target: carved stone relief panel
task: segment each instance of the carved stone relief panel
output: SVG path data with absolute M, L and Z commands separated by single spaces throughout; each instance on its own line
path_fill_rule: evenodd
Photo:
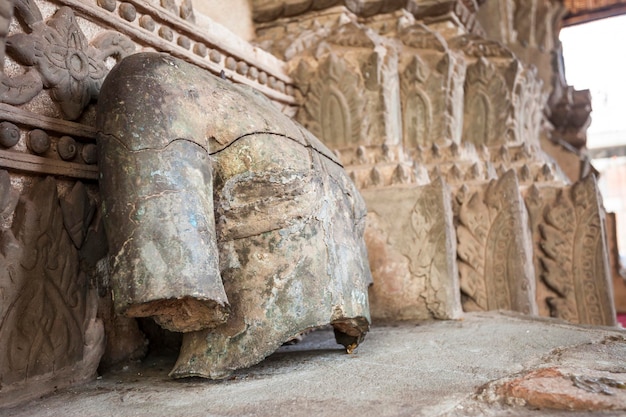
M 514 171 L 509 171 L 497 180 L 492 180 L 483 190 L 473 191 L 464 186 L 458 190 L 455 198 L 458 204 L 457 221 L 458 261 L 463 307 L 465 311 L 479 311 L 500 309 L 513 310 L 534 315 L 537 311 L 535 300 L 535 277 L 532 262 L 532 246 L 527 224 L 527 215 Z
M 330 146 L 337 148 L 349 147 L 359 144 L 363 133 L 362 128 L 366 124 L 365 115 L 365 101 L 361 95 L 362 81 L 353 68 L 348 67 L 347 62 L 332 52 L 322 61 L 317 68 L 315 79 L 311 82 L 303 109 L 299 111 L 297 118 L 306 128 L 321 138 Z
M 455 258 L 456 246 L 449 190 L 441 178 L 426 186 L 397 187 L 363 191 L 363 195 L 369 211 L 365 236 L 374 283 L 370 290 L 370 308 L 373 319 L 402 320 L 435 318 L 440 319 L 458 319 L 462 313 L 457 268 Z
M 556 317 L 575 323 L 601 325 L 615 325 L 615 316 L 606 243 L 604 214 L 596 182 L 592 175 L 570 186 L 565 187 L 533 186 L 527 191 L 525 199 L 529 211 L 534 243 L 534 261 L 537 272 L 537 301 L 541 315 Z
M 422 24 L 417 23 L 399 31 L 398 36 L 404 46 L 401 53 L 400 72 L 403 130 L 403 139 L 406 151 L 419 146 L 429 146 L 434 143 L 443 144 L 460 141 L 463 112 L 461 100 L 465 67 L 465 63 L 461 55 L 448 50 L 445 40 Z
M 400 93 L 398 74 L 396 49 L 386 40 L 367 28 L 351 20 L 332 30 L 322 43 L 311 45 L 308 51 L 293 59 L 290 64 L 295 70 L 292 75 L 303 92 L 303 108 L 298 112 L 296 119 L 322 139 L 324 143 L 333 148 L 339 148 L 387 144 L 392 145 L 398 144 L 401 136 Z
M 485 57 L 480 57 L 476 62 L 468 66 L 465 84 L 463 138 L 477 145 L 483 144 L 489 146 L 504 144 L 514 139 L 514 133 L 511 128 L 512 120 L 512 108 L 511 97 L 512 87 L 496 65 Z
M 91 245 L 87 243 L 91 223 L 94 218 L 95 206 L 82 182 L 77 182 L 60 198 L 57 189 L 58 184 L 53 178 L 35 179 L 15 204 L 16 193 L 11 192 L 11 182 L 6 170 L 0 176 L 3 192 L 1 204 L 5 217 L 12 206 L 16 208 L 11 228 L 2 228 L 0 238 L 0 284 L 2 300 L 0 314 L 0 404 L 8 405 L 41 395 L 53 389 L 93 377 L 104 349 L 104 333 L 101 321 L 96 319 L 97 295 L 81 262 L 90 254 L 81 252 Z
M 144 349 L 143 339 L 134 322 L 118 326 L 115 319 L 103 313 L 102 306 L 111 301 L 106 268 L 102 271 L 102 261 L 107 255 L 107 248 L 96 204 L 98 200 L 97 190 L 93 182 L 98 176 L 96 161 L 95 130 L 84 125 L 37 115 L 2 104 L 0 108 L 5 119 L 0 125 L 0 164 L 10 171 L 2 171 L 0 222 L 5 243 L 0 247 L 8 264 L 20 264 L 22 257 L 51 251 L 47 247 L 30 249 L 28 253 L 10 250 L 35 245 L 35 241 L 12 243 L 16 227 L 59 241 L 50 257 L 58 257 L 65 268 L 52 268 L 16 269 L 17 275 L 7 266 L 11 278 L 0 275 L 4 293 L 17 297 L 22 290 L 31 295 L 38 290 L 34 283 L 39 283 L 44 289 L 55 288 L 52 302 L 88 305 L 89 309 L 98 308 L 97 318 L 103 318 L 109 336 L 104 353 L 105 362 L 128 359 L 129 352 Z M 0 404 L 6 405 L 44 394 L 58 387 L 85 380 L 93 376 L 102 352 L 98 353 L 98 357 L 87 360 L 73 348 L 69 348 L 66 358 L 50 359 L 46 341 L 42 347 L 35 346 L 32 350 L 18 350 L 26 356 L 21 357 L 14 351 L 10 360 L 0 361 L 3 386 L 0 390 Z M 51 308 L 29 309 L 28 320 L 46 323 L 56 320 L 55 328 L 40 325 L 46 332 L 42 340 L 63 338 L 68 346 L 82 346 L 92 328 L 71 326 L 71 331 L 66 333 L 61 323 L 72 318 L 47 301 Z M 13 371 L 9 366 L 13 363 L 27 363 L 30 373 L 27 378 L 9 381 Z M 12 333 L 24 323 L 7 316 L 1 332 Z M 56 368 L 53 373 L 29 364 L 33 362 L 49 362 Z M 32 186 L 38 182 L 37 175 L 56 175 L 57 181 L 48 176 L 45 185 Z M 15 298 L 17 315 L 23 314 L 24 300 Z M 25 345 L 40 337 L 25 332 Z M 129 334 L 119 331 L 122 327 L 130 330 L 132 336 L 125 338 Z M 57 222 L 62 222 L 64 231 L 57 230 Z M 92 287 L 98 287 L 98 297 L 94 296 Z M 56 189 L 60 190 L 61 198 L 55 198 Z M 95 311 L 85 310 L 85 314 L 96 315 Z M 41 225 L 41 219 L 50 219 Z M 12 303 L 9 298 L 1 302 Z M 62 313 L 58 320 L 53 317 Z
M 537 182 L 561 186 L 566 180 L 564 174 L 541 149 L 540 139 L 547 91 L 544 80 L 552 81 L 552 66 L 546 70 L 543 54 L 537 69 L 518 60 L 512 50 L 520 51 L 516 29 L 523 11 L 513 0 L 485 6 L 484 12 L 494 8 L 504 17 L 496 21 L 499 43 L 471 33 L 470 27 L 478 9 L 478 3 L 449 1 L 437 2 L 420 1 L 417 9 L 362 18 L 338 9 L 321 13 L 309 12 L 299 22 L 307 35 L 296 36 L 296 21 L 282 20 L 260 26 L 265 34 L 272 33 L 283 42 L 280 48 L 288 59 L 305 55 L 319 57 L 326 53 L 338 27 L 349 24 L 368 26 L 398 48 L 402 139 L 401 145 L 375 144 L 356 137 L 352 146 L 331 144 L 359 188 L 374 194 L 405 188 L 408 184 L 428 184 L 433 178 L 442 177 L 456 192 L 455 205 L 461 284 L 464 304 L 467 309 L 509 308 L 527 312 L 537 311 L 534 296 L 534 271 L 529 261 L 531 256 L 530 238 L 525 231 L 528 225 L 525 208 L 521 205 L 520 188 Z M 368 232 L 368 237 L 386 256 L 398 276 L 407 276 L 411 259 L 381 243 L 405 238 L 407 227 L 393 235 L 381 216 L 370 213 L 373 229 Z M 303 88 L 305 104 L 310 80 L 315 77 L 308 66 L 296 59 L 290 65 L 295 82 Z M 524 37 L 536 37 L 539 23 L 529 22 Z M 387 279 L 385 284 L 392 291 L 403 286 L 403 281 Z M 281 22 L 286 22 L 288 37 L 278 36 Z M 348 43 L 336 42 L 332 47 L 343 58 L 345 49 L 337 47 Z M 516 237 L 505 244 L 497 237 L 501 234 Z M 535 2 L 529 6 L 533 14 L 542 6 Z M 371 123 L 370 110 L 365 110 L 364 123 Z M 494 282 L 479 284 L 477 276 Z M 504 258 L 516 259 L 511 263 L 501 263 Z M 349 45 L 358 45 L 353 34 Z M 357 74 L 358 64 L 349 67 Z M 365 78 L 360 89 L 367 91 Z
M 536 68 L 532 66 L 522 70 L 517 78 L 513 97 L 515 132 L 516 141 L 528 145 L 539 146 L 539 140 L 541 132 L 543 113 L 547 99 L 547 95 L 543 91 L 543 82 L 538 77 Z

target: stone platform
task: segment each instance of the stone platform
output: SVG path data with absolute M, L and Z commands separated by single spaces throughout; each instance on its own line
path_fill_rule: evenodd
M 355 353 L 348 355 L 335 342 L 331 330 L 319 330 L 308 335 L 298 344 L 287 346 L 260 364 L 222 381 L 208 381 L 199 379 L 171 380 L 167 375 L 175 358 L 148 358 L 141 363 L 122 366 L 85 385 L 61 391 L 53 395 L 16 408 L 0 410 L 0 415 L 8 417 L 81 416 L 187 416 L 466 416 L 498 416 L 625 415 L 626 406 L 626 330 L 577 326 L 550 319 L 535 319 L 507 313 L 473 313 L 458 321 L 438 321 L 375 326 Z

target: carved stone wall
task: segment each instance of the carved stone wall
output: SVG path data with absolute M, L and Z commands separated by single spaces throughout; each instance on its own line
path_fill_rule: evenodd
M 441 145 L 453 142 L 458 144 L 461 140 L 462 126 L 460 122 L 463 109 L 458 98 L 463 95 L 463 82 L 466 66 L 463 55 L 449 49 L 447 43 L 440 35 L 420 22 L 400 28 L 397 36 L 402 43 L 399 54 L 401 58 L 399 71 L 402 117 L 402 131 L 404 148 L 410 151 L 418 146 L 425 147 L 434 143 Z
M 539 133 L 543 150 L 557 161 L 570 181 L 575 182 L 581 179 L 591 172 L 589 160 L 584 151 L 586 143 L 586 131 L 590 124 L 591 98 L 588 90 L 577 91 L 566 83 L 562 57 L 562 50 L 558 35 L 566 10 L 562 2 L 554 0 L 504 0 L 495 5 L 485 4 L 478 17 L 489 37 L 503 43 L 522 61 L 531 65 L 536 78 L 543 81 L 541 88 L 542 92 L 549 97 L 547 105 L 543 107 L 544 119 L 535 122 L 533 126 L 538 126 L 542 123 L 549 126 Z M 498 13 L 507 10 L 507 19 L 493 19 L 494 8 L 499 8 Z
M 569 177 L 542 148 L 551 132 L 584 132 L 584 122 L 574 126 L 575 114 L 586 120 L 585 105 L 559 101 L 560 69 L 552 56 L 559 57 L 558 27 L 563 8 L 550 0 L 488 2 L 481 6 L 474 2 L 420 0 L 406 3 L 402 9 L 365 13 L 356 6 L 369 2 L 305 2 L 300 9 L 280 0 L 254 2 L 258 44 L 287 61 L 287 67 L 298 88 L 301 107 L 295 117 L 316 132 L 336 152 L 357 185 L 364 193 L 369 208 L 367 241 L 374 284 L 371 290 L 373 318 L 453 317 L 460 309 L 458 297 L 440 296 L 437 309 L 427 302 L 431 287 L 460 292 L 464 310 L 510 309 L 528 313 L 551 314 L 549 297 L 543 293 L 542 266 L 531 261 L 541 256 L 530 232 L 532 223 L 522 197 L 526 188 L 535 184 L 558 190 L 567 190 Z M 614 324 L 601 261 L 590 267 L 597 273 L 598 298 L 584 298 L 584 276 L 574 274 L 573 298 L 582 308 L 608 308 L 601 319 L 584 314 L 567 316 L 573 322 Z M 441 181 L 453 209 L 448 215 L 441 200 L 435 205 L 440 214 L 451 217 L 442 223 L 423 222 L 421 230 L 410 223 L 421 196 L 433 187 Z M 423 237 L 432 228 L 436 236 L 453 236 L 457 243 L 456 255 L 450 246 L 440 249 L 449 263 L 431 258 L 433 268 L 425 272 L 421 268 L 430 250 L 438 244 Z M 594 234 L 594 224 L 582 221 L 580 234 Z M 556 119 L 573 120 L 555 124 L 556 131 L 549 127 Z M 588 200 L 599 207 L 598 195 Z M 606 257 L 606 251 L 600 249 L 598 259 Z
M 399 84 L 397 75 L 398 61 L 397 51 L 389 45 L 387 41 L 369 29 L 354 22 L 340 26 L 328 32 L 323 42 L 317 45 L 318 50 L 315 55 L 301 55 L 297 65 L 298 71 L 295 76 L 305 85 L 301 86 L 306 92 L 302 110 L 297 113 L 296 119 L 331 147 L 338 148 L 351 147 L 356 144 L 369 145 L 395 144 L 400 136 Z

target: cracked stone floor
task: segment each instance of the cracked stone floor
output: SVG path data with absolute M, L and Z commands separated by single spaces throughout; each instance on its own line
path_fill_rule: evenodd
M 347 355 L 334 341 L 332 330 L 319 330 L 308 335 L 298 344 L 286 346 L 255 367 L 240 371 L 225 381 L 209 381 L 200 379 L 170 380 L 167 374 L 175 358 L 150 357 L 142 362 L 119 367 L 84 385 L 67 389 L 15 408 L 0 410 L 0 416 L 14 417 L 73 416 L 186 416 L 455 416 L 548 416 L 575 415 L 626 416 L 626 330 L 576 326 L 557 321 L 496 312 L 467 314 L 464 320 L 375 325 L 355 354 Z

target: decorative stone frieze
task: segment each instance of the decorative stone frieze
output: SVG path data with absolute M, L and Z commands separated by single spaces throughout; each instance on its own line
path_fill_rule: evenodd
M 296 16 L 311 11 L 321 10 L 335 6 L 344 6 L 352 12 L 360 16 L 372 16 L 377 14 L 386 13 L 405 7 L 409 7 L 419 1 L 413 0 L 336 0 L 252 0 L 253 12 L 253 17 L 256 22 L 261 22 L 274 21 L 279 18 Z
M 368 207 L 378 207 L 377 196 L 382 195 L 398 207 L 406 205 L 397 193 L 414 192 L 439 177 L 452 189 L 458 247 L 462 298 L 466 309 L 511 309 L 535 314 L 535 272 L 530 263 L 533 250 L 527 230 L 529 226 L 520 191 L 533 184 L 546 184 L 559 188 L 568 183 L 565 174 L 543 150 L 546 123 L 544 111 L 552 82 L 553 69 L 546 70 L 542 53 L 528 63 L 520 60 L 511 48 L 523 52 L 515 27 L 520 27 L 527 47 L 537 51 L 554 40 L 550 20 L 557 17 L 559 8 L 536 1 L 529 6 L 535 20 L 526 26 L 519 20 L 527 8 L 508 1 L 479 8 L 478 3 L 453 1 L 439 2 L 420 1 L 405 10 L 371 16 L 353 14 L 348 7 L 337 7 L 323 11 L 301 10 L 298 19 L 285 18 L 259 25 L 259 43 L 287 59 L 292 76 L 302 93 L 303 108 L 297 118 L 318 133 L 327 144 L 335 149 L 357 187 L 366 191 Z M 374 278 L 373 299 L 388 300 L 394 288 L 420 291 L 404 284 L 413 255 L 400 256 L 392 242 L 407 240 L 413 233 L 406 227 L 395 227 L 375 209 L 369 217 L 374 224 L 367 234 L 371 252 L 386 251 L 372 266 Z M 396 73 L 388 65 L 382 94 L 372 94 L 372 81 L 382 80 L 382 65 L 373 65 L 384 49 L 385 56 L 397 57 Z M 410 302 L 418 296 L 413 293 L 393 308 L 404 318 L 421 316 L 426 312 Z M 496 39 L 484 38 L 476 19 L 486 19 L 490 11 L 502 16 L 497 27 L 487 27 Z M 373 317 L 389 318 L 392 314 L 384 306 L 386 302 L 372 302 Z M 400 127 L 396 133 L 390 129 L 398 119 L 391 110 L 399 113 Z M 398 271 L 398 282 L 392 276 L 381 271 Z M 550 11 L 550 16 L 538 16 L 539 9 Z M 511 237 L 500 242 L 500 234 Z M 329 119 L 321 110 L 336 116 Z
M 18 33 L 7 38 L 7 52 L 21 64 L 28 68 L 32 67 L 37 71 L 31 71 L 34 81 L 40 87 L 38 93 L 44 88 L 50 89 L 51 98 L 58 103 L 64 115 L 71 120 L 77 119 L 91 100 L 97 96 L 101 84 L 106 74 L 105 61 L 108 57 L 114 55 L 122 57 L 133 52 L 136 47 L 129 39 L 116 32 L 102 32 L 88 45 L 84 34 L 78 25 L 73 11 L 68 7 L 62 7 L 49 19 L 45 22 L 35 2 L 18 2 L 16 9 L 17 15 L 27 23 L 29 33 Z M 23 90 L 19 86 L 10 90 L 2 97 L 3 101 L 12 104 L 22 104 L 31 100 L 35 91 L 28 87 Z

